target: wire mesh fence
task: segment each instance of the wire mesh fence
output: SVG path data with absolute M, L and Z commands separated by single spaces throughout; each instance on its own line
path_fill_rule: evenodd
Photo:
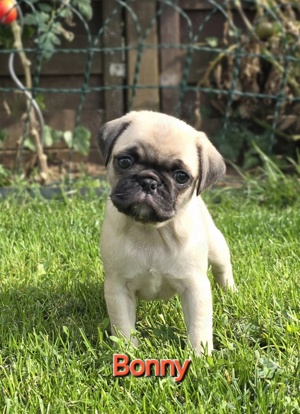
M 57 147 L 57 152 L 66 146 L 69 165 L 76 153 L 86 154 L 96 152 L 91 139 L 103 122 L 133 109 L 153 109 L 181 117 L 198 129 L 207 131 L 224 156 L 247 167 L 256 162 L 251 144 L 252 140 L 269 154 L 276 150 L 294 153 L 300 139 L 300 5 L 294 1 L 260 1 L 166 0 L 65 1 L 43 2 L 21 0 L 11 7 L 18 9 L 18 20 L 8 25 L 0 24 L 0 90 L 3 106 L 0 110 L 0 132 L 3 162 L 9 153 L 17 166 L 21 166 L 23 155 L 32 152 L 37 153 L 40 168 L 46 175 L 47 163 L 44 148 Z M 49 110 L 63 113 L 67 109 L 73 112 L 67 128 L 60 122 L 52 124 L 45 115 Z M 16 98 L 26 102 L 21 110 L 15 110 Z M 9 15 L 9 9 L 2 21 Z

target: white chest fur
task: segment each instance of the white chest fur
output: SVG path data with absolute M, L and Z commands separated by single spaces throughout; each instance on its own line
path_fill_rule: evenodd
M 108 276 L 122 278 L 125 286 L 130 291 L 145 300 L 162 299 L 167 299 L 177 293 L 181 294 L 195 275 L 195 269 L 206 272 L 207 264 L 207 234 L 205 226 L 201 226 L 202 220 L 194 220 L 200 212 L 199 202 L 192 211 L 188 211 L 189 219 L 180 220 L 176 220 L 176 229 L 172 223 L 157 227 L 137 223 L 129 219 L 117 237 L 109 243 L 109 233 L 114 234 L 114 228 L 120 229 L 118 221 L 120 213 L 109 208 L 110 215 L 106 217 L 103 228 L 106 240 L 105 245 L 101 246 L 103 260 L 106 272 Z M 124 215 L 121 220 L 124 224 Z

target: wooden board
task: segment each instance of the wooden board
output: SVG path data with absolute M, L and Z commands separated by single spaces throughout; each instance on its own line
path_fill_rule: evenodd
M 160 84 L 165 87 L 172 86 L 179 86 L 181 78 L 181 61 L 182 54 L 180 50 L 181 49 L 162 47 L 160 51 Z M 178 12 L 173 7 L 166 7 L 163 12 L 160 18 L 159 32 L 160 34 L 160 43 L 168 45 L 169 44 L 180 44 L 180 21 Z M 172 115 L 176 115 L 178 111 L 178 107 L 179 89 L 166 89 L 161 90 L 161 106 L 163 112 Z
M 54 92 L 56 93 L 47 92 L 43 92 L 43 101 L 46 110 L 77 109 L 80 98 L 80 93 Z M 59 89 L 66 88 L 72 89 L 74 88 L 79 89 L 82 87 L 83 77 L 78 75 L 60 76 L 61 77 L 49 76 L 42 77 L 39 87 L 47 88 L 48 89 L 55 88 Z M 17 118 L 26 110 L 26 99 L 23 92 L 5 93 L 0 92 L 0 112 L 4 110 L 3 105 L 4 99 L 8 104 L 13 116 Z M 84 109 L 94 109 L 94 110 L 103 108 L 104 103 L 103 98 L 103 92 L 88 92 L 85 98 Z M 103 85 L 103 81 L 102 76 L 92 75 L 89 81 L 89 85 L 91 88 Z M 2 85 L 5 87 L 15 87 L 12 80 L 8 78 L 2 78 Z M 0 117 L 0 128 L 4 126 Z
M 63 109 L 65 110 L 58 111 L 54 110 L 44 111 L 44 120 L 46 125 L 50 125 L 51 128 L 64 131 L 73 130 L 76 117 L 76 110 L 72 109 Z M 23 132 L 23 122 L 22 124 L 18 118 L 10 117 L 4 112 L 0 110 L 0 115 L 2 122 L 2 128 L 5 128 L 8 132 L 8 137 L 5 141 L 3 147 L 5 149 L 15 149 L 17 141 Z M 96 147 L 95 137 L 101 125 L 101 120 L 103 111 L 93 110 L 84 110 L 82 113 L 80 124 L 89 129 L 92 135 L 92 141 Z M 56 144 L 57 147 L 65 147 L 65 144 Z
M 23 130 L 23 125 L 19 122 L 15 122 L 4 113 L 0 111 L 0 116 L 8 132 L 8 139 L 4 142 L 4 146 L 0 150 L 0 164 L 2 163 L 6 166 L 14 166 L 17 146 L 17 140 L 22 136 Z M 85 156 L 74 152 L 74 160 L 87 160 L 100 163 L 102 161 L 95 138 L 101 124 L 101 115 L 103 111 L 87 110 L 83 111 L 80 124 L 89 129 L 91 133 L 91 139 L 89 155 Z M 45 123 L 55 129 L 64 131 L 73 130 L 76 117 L 76 110 L 67 110 L 57 111 L 44 111 Z M 60 142 L 46 149 L 46 152 L 59 159 L 66 159 L 68 158 L 64 155 L 69 153 L 69 150 L 64 142 Z M 25 158 L 26 158 L 26 154 L 30 152 L 24 150 Z
M 213 7 L 208 1 L 204 0 L 179 0 L 178 2 L 178 6 L 184 10 L 203 10 L 212 9 Z M 220 0 L 216 2 L 220 4 L 224 3 L 224 1 L 222 0 Z
M 82 74 L 84 73 L 87 56 L 87 49 L 89 45 L 86 36 L 81 36 L 75 37 L 74 42 L 71 43 L 64 41 L 60 47 L 71 49 L 83 49 L 83 52 L 79 53 L 71 53 L 57 52 L 47 61 L 42 61 L 41 75 L 51 75 Z M 91 68 L 91 74 L 98 74 L 102 73 L 102 60 L 101 53 L 94 53 Z M 9 55 L 0 53 L 0 78 L 3 76 L 9 76 L 8 63 Z M 23 75 L 23 68 L 17 55 L 14 57 L 14 68 L 17 75 Z M 35 72 L 36 56 L 32 53 L 27 53 L 27 56 L 31 63 L 31 69 L 33 75 Z
M 156 2 L 145 0 L 141 0 L 129 4 L 138 19 L 141 30 L 141 36 L 145 38 L 143 42 L 152 45 L 157 46 L 158 41 L 157 32 L 157 24 L 156 20 L 150 31 L 150 25 L 156 14 Z M 140 85 L 159 85 L 158 53 L 156 48 L 152 48 L 143 50 L 140 64 L 137 82 Z M 127 101 L 128 109 L 141 110 L 141 109 L 154 110 L 159 110 L 159 88 L 152 89 L 138 89 L 134 97 L 130 89 L 127 94 Z M 126 43 L 129 47 L 138 48 L 138 33 L 136 29 L 136 24 L 133 20 L 131 13 L 128 9 L 126 12 Z M 137 50 L 133 49 L 128 51 L 127 56 L 127 84 L 133 85 L 138 55 Z M 148 36 L 144 36 L 149 28 Z
M 184 10 L 211 10 L 216 7 L 215 6 L 207 1 L 208 0 L 178 0 L 178 6 Z M 215 3 L 225 9 L 226 5 L 224 0 L 216 0 Z M 241 1 L 244 10 L 246 8 L 251 8 L 251 4 Z M 233 9 L 234 8 L 234 4 L 232 2 L 229 8 Z
M 120 87 L 123 85 L 124 78 L 117 69 L 124 67 L 124 58 L 121 51 L 112 50 L 112 52 L 103 54 L 103 73 L 105 86 L 110 86 L 112 89 L 104 91 L 104 110 L 102 122 L 103 123 L 123 115 L 124 113 L 124 102 L 123 91 Z M 112 1 L 103 1 L 102 7 L 103 17 L 102 24 L 104 24 L 108 18 L 110 18 L 109 22 L 105 28 L 103 37 L 102 38 L 102 43 L 105 48 L 112 48 L 121 47 L 123 43 L 122 22 L 122 9 L 118 4 Z
M 45 152 L 49 161 L 55 161 L 55 163 L 62 161 L 69 162 L 69 149 L 58 149 L 52 148 L 50 149 L 46 149 Z M 8 168 L 15 169 L 17 165 L 16 158 L 16 152 L 11 150 L 10 151 L 0 151 L 0 164 Z M 87 161 L 91 162 L 100 163 L 101 159 L 96 148 L 92 148 L 88 157 L 88 158 L 81 155 L 75 152 L 72 160 L 74 162 L 82 162 Z M 32 153 L 27 150 L 22 153 L 22 165 L 25 165 L 32 160 Z

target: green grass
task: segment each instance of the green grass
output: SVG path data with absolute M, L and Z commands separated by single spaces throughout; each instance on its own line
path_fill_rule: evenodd
M 127 344 L 120 341 L 118 350 L 136 358 L 178 358 L 181 362 L 192 356 L 191 368 L 183 382 L 177 385 L 172 378 L 113 378 L 112 373 L 113 343 L 108 334 L 108 319 L 103 296 L 103 270 L 99 255 L 99 239 L 104 209 L 104 200 L 92 194 L 84 198 L 74 196 L 70 199 L 46 201 L 40 198 L 16 197 L 0 201 L 0 266 L 1 280 L 0 305 L 0 411 L 4 413 L 171 413 L 288 413 L 300 413 L 299 397 L 300 393 L 300 297 L 299 280 L 300 188 L 298 180 L 278 178 L 266 181 L 253 181 L 240 190 L 221 189 L 208 191 L 205 198 L 218 225 L 225 235 L 231 248 L 235 277 L 239 292 L 235 294 L 224 294 L 213 283 L 214 305 L 214 338 L 216 349 L 211 357 L 197 358 L 186 345 L 186 332 L 179 300 L 175 298 L 167 303 L 139 303 L 137 316 L 140 345 L 137 350 L 130 349 Z

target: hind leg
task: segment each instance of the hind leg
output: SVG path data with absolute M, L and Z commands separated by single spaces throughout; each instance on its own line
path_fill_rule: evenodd
M 213 224 L 209 230 L 209 254 L 208 259 L 211 266 L 214 277 L 216 281 L 221 288 L 225 288 L 227 287 L 234 291 L 236 290 L 235 284 L 232 271 L 232 267 L 230 257 L 230 253 L 229 248 L 225 239 L 222 233 Z

